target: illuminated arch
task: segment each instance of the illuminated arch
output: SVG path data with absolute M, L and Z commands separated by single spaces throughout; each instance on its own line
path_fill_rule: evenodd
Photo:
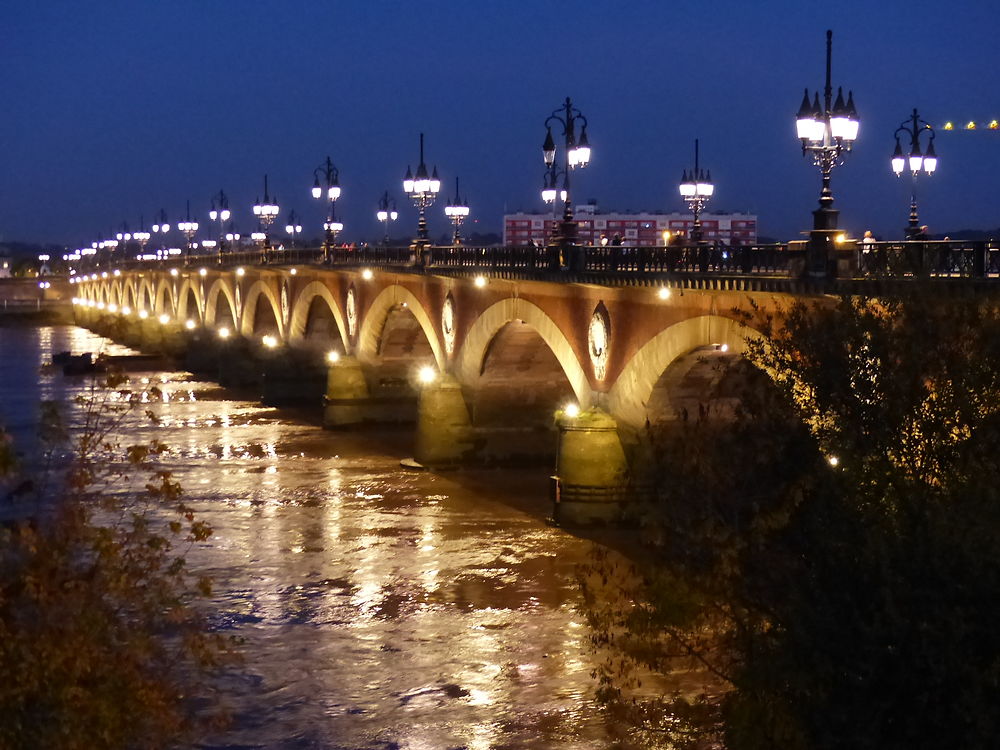
M 536 331 L 555 356 L 568 380 L 582 409 L 592 406 L 592 390 L 586 374 L 569 340 L 552 319 L 540 308 L 524 299 L 512 297 L 499 301 L 483 311 L 468 331 L 455 361 L 454 374 L 462 385 L 475 386 L 481 375 L 481 369 L 490 343 L 503 326 L 515 320 L 522 320 Z
M 414 316 L 424 333 L 429 343 L 438 369 L 442 371 L 445 367 L 445 357 L 436 329 L 429 316 L 415 295 L 401 285 L 392 285 L 383 289 L 373 300 L 366 313 L 359 332 L 357 350 L 359 359 L 365 363 L 376 359 L 379 339 L 391 309 L 403 302 Z
M 152 280 L 146 277 L 141 277 L 136 284 L 136 292 L 137 308 L 147 309 L 151 313 L 155 311 L 155 307 L 156 295 Z
M 156 287 L 156 295 L 154 299 L 153 313 L 157 314 L 166 313 L 174 317 L 176 306 L 176 302 L 173 291 L 173 285 L 170 276 L 160 279 Z
M 326 302 L 333 316 L 340 334 L 342 344 L 346 347 L 349 340 L 345 321 L 332 292 L 326 285 L 318 281 L 312 281 L 303 288 L 298 295 L 291 311 L 288 330 L 288 342 L 299 342 L 305 337 L 308 323 L 308 315 L 313 301 L 318 298 Z
M 123 283 L 123 304 L 126 306 L 130 306 L 133 310 L 137 310 L 138 306 L 138 297 L 136 289 L 136 281 L 133 279 Z
M 254 330 L 256 310 L 258 299 L 262 294 L 270 304 L 277 324 L 279 338 L 284 339 L 284 323 L 281 312 L 280 303 L 273 288 L 264 280 L 258 280 L 253 283 L 247 292 L 243 303 L 242 318 L 239 327 L 243 336 L 251 336 Z
M 221 294 L 228 306 L 234 325 L 240 320 L 232 286 L 226 282 L 226 278 L 220 277 L 213 282 L 205 298 L 204 315 L 204 325 L 215 325 L 218 301 Z
M 747 339 L 761 337 L 759 332 L 727 317 L 712 315 L 704 315 L 677 323 L 662 331 L 651 339 L 637 351 L 622 370 L 608 394 L 608 410 L 621 424 L 636 428 L 641 427 L 646 419 L 646 406 L 660 377 L 677 359 L 701 347 L 717 344 L 726 344 L 731 352 L 739 354 L 745 352 Z
M 120 306 L 122 305 L 122 283 L 119 281 L 112 281 L 109 286 L 110 302 Z
M 196 317 L 200 323 L 204 320 L 204 301 L 202 297 L 202 284 L 194 282 L 193 277 L 186 277 L 181 283 L 175 303 L 175 312 L 178 317 L 186 317 L 188 308 L 187 301 L 189 294 L 193 294 L 195 299 Z

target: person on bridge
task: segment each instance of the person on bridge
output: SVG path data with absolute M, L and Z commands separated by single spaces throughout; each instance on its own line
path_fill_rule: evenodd
M 866 230 L 860 243 L 859 270 L 862 274 L 867 275 L 873 272 L 875 268 L 875 245 L 876 241 L 871 230 Z

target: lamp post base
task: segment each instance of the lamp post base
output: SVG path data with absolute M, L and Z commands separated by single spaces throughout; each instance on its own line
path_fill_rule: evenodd
M 836 247 L 835 238 L 838 233 L 837 227 L 839 211 L 831 208 L 821 208 L 814 211 L 814 228 L 810 233 L 806 248 L 805 275 L 811 278 L 827 278 L 836 276 Z

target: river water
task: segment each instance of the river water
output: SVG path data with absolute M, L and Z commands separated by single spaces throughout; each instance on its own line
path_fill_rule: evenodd
M 591 654 L 574 578 L 575 565 L 587 558 L 590 543 L 544 523 L 548 492 L 543 472 L 412 472 L 399 467 L 409 445 L 405 433 L 324 432 L 311 415 L 263 407 L 184 372 L 132 373 L 132 378 L 159 384 L 164 396 L 149 404 L 161 421 L 134 425 L 125 439 L 139 443 L 156 436 L 172 448 L 166 461 L 200 515 L 215 528 L 210 541 L 194 552 L 192 564 L 215 577 L 215 625 L 245 638 L 245 664 L 224 679 L 221 692 L 233 715 L 232 727 L 198 745 L 203 748 L 318 748 L 344 750 L 602 749 L 613 743 L 593 699 L 595 655 Z M 38 370 L 56 351 L 130 351 L 81 328 L 69 327 L 0 328 L 0 418 L 30 452 L 41 398 L 62 401 L 70 415 L 88 380 Z

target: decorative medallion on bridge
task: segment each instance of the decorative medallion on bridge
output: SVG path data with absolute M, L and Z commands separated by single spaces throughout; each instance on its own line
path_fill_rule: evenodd
M 282 284 L 280 296 L 280 305 L 283 323 L 286 327 L 289 320 L 289 301 L 288 286 L 287 281 Z
M 355 290 L 352 284 L 347 293 L 346 304 L 346 309 L 349 337 L 353 339 L 356 335 L 357 329 L 357 307 Z
M 453 353 L 456 339 L 455 322 L 455 303 L 450 292 L 446 298 L 443 305 L 441 322 L 444 341 L 446 351 L 449 355 Z
M 610 326 L 609 315 L 602 301 L 595 309 L 592 315 L 588 330 L 588 348 L 596 379 L 602 382 L 606 376 L 610 339 Z

